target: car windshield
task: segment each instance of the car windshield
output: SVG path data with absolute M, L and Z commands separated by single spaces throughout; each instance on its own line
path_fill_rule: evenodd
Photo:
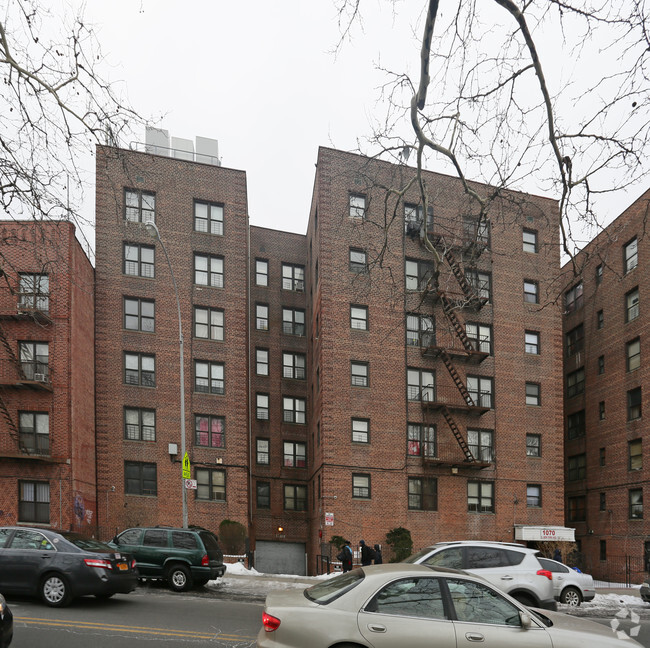
M 431 553 L 432 547 L 427 547 L 414 554 L 402 561 L 402 562 L 407 563 L 419 563 L 422 558 L 430 553 Z
M 100 541 L 70 532 L 64 532 L 60 534 L 68 541 L 80 549 L 89 551 L 110 552 L 115 551 L 110 546 Z
M 303 594 L 310 600 L 317 603 L 325 605 L 329 603 L 362 582 L 365 576 L 363 570 L 359 569 L 354 570 L 333 578 L 324 581 L 306 589 Z

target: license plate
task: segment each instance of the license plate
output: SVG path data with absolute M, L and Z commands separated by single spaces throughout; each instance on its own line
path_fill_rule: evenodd
M 124 563 L 117 563 L 117 566 L 119 570 L 123 571 L 127 571 L 128 569 L 128 565 Z

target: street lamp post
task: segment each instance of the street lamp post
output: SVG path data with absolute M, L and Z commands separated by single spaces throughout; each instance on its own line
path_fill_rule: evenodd
M 171 276 L 177 304 L 179 335 L 180 363 L 180 421 L 181 443 L 181 461 L 183 461 L 185 456 L 186 451 L 185 444 L 186 440 L 185 421 L 185 391 L 184 368 L 184 342 L 182 330 L 181 308 L 178 290 L 171 264 L 166 248 L 160 236 L 159 230 L 156 224 L 152 221 L 147 221 L 145 226 L 149 234 L 159 242 L 165 255 Z M 188 528 L 187 493 L 184 482 L 181 478 L 182 492 L 182 508 L 183 528 Z

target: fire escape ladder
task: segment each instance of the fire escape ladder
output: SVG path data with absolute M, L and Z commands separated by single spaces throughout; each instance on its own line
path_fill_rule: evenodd
M 475 350 L 467 336 L 465 330 L 458 319 L 451 303 L 443 291 L 439 291 L 439 295 L 442 303 L 442 308 L 445 315 L 452 325 L 465 350 L 470 353 Z
M 444 255 L 465 296 L 470 302 L 475 303 L 478 301 L 478 296 L 476 291 L 467 279 L 464 273 L 450 249 L 446 249 Z
M 9 431 L 11 437 L 19 444 L 19 431 L 9 411 L 1 394 L 0 395 L 0 411 L 2 418 L 6 421 Z
M 456 423 L 446 406 L 442 406 L 441 411 L 448 425 L 455 437 L 468 462 L 475 464 L 476 460 L 469 448 L 467 443 Z
M 472 407 L 476 406 L 464 383 L 460 377 L 456 369 L 445 350 L 444 349 L 439 353 L 456 386 L 463 397 L 468 406 Z
M 2 326 L 0 324 L 0 343 L 5 350 L 9 358 L 16 368 L 20 377 L 24 379 L 25 377 L 22 365 L 19 361 L 15 354 L 13 349 L 9 343 L 5 332 Z

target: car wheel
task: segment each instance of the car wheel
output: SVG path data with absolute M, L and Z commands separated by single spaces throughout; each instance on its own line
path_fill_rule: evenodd
M 579 607 L 582 601 L 582 597 L 578 589 L 571 587 L 567 587 L 562 593 L 560 599 L 561 603 L 568 605 L 572 607 Z
M 169 568 L 167 574 L 167 581 L 171 589 L 175 591 L 185 591 L 191 588 L 193 584 L 190 570 L 185 565 L 177 564 Z
M 67 582 L 63 576 L 56 574 L 48 574 L 42 579 L 40 587 L 40 594 L 41 598 L 46 605 L 53 607 L 64 607 L 70 602 L 70 590 Z
M 537 605 L 533 598 L 529 595 L 524 593 L 517 593 L 512 595 L 517 601 L 524 605 L 529 607 Z

